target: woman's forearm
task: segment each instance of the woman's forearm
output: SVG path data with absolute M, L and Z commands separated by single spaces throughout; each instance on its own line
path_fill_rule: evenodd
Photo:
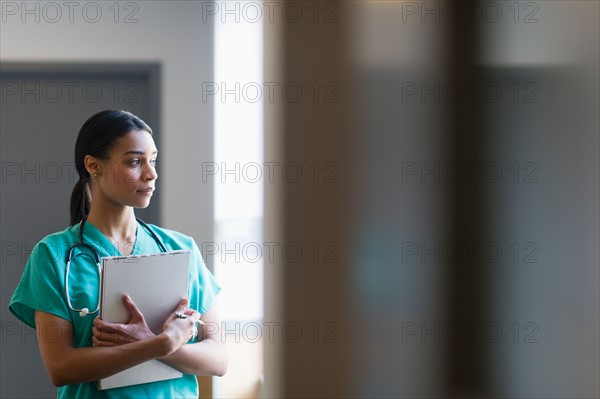
M 207 322 L 211 327 L 218 326 L 220 320 L 215 306 L 202 316 L 206 320 L 199 320 L 200 315 L 197 311 L 187 308 L 187 298 L 179 304 L 178 311 L 173 314 L 163 327 L 167 326 L 169 331 L 173 330 L 174 326 L 180 330 L 178 335 L 180 343 L 172 351 L 158 357 L 158 360 L 186 374 L 197 375 L 224 376 L 228 363 L 226 350 L 220 339 L 220 334 L 216 334 L 213 328 L 209 328 Z M 94 321 L 94 326 L 92 330 L 95 345 L 102 347 L 118 347 L 130 344 L 131 340 L 138 342 L 148 340 L 153 334 L 145 323 L 145 319 L 132 301 L 129 305 L 132 317 L 128 325 L 106 322 L 97 317 Z M 200 331 L 196 330 L 200 337 L 205 337 L 201 341 L 191 344 L 184 344 L 190 338 L 194 325 L 199 322 Z M 184 311 L 185 317 L 181 317 Z M 167 331 L 163 329 L 163 334 Z
M 209 339 L 197 343 L 184 345 L 170 355 L 158 358 L 157 360 L 169 365 L 185 374 L 217 376 L 223 376 L 227 370 L 228 362 L 225 350 L 224 345 L 216 340 Z
M 48 369 L 54 385 L 59 386 L 93 381 L 102 379 L 146 361 L 163 356 L 171 351 L 171 344 L 167 337 L 162 334 L 153 338 L 124 345 L 111 347 L 93 347 L 71 348 L 64 353 L 55 364 L 49 365 Z

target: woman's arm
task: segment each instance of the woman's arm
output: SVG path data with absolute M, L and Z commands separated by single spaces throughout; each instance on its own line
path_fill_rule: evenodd
M 198 337 L 198 342 L 193 344 L 182 345 L 178 350 L 167 356 L 157 359 L 173 367 L 186 374 L 200 375 L 223 376 L 226 372 L 228 365 L 228 358 L 224 344 L 221 339 L 220 322 L 220 318 L 216 306 L 214 306 L 200 318 L 205 324 L 199 326 Z
M 180 346 L 176 351 L 167 356 L 158 357 L 157 359 L 186 374 L 223 376 L 226 371 L 228 362 L 225 347 L 220 338 L 220 320 L 216 305 L 200 317 L 199 313 L 187 307 L 188 302 L 185 298 L 180 304 L 179 310 L 192 316 L 181 323 L 193 321 L 199 317 L 205 324 L 199 327 L 197 343 Z M 128 324 L 106 322 L 97 317 L 94 321 L 93 334 L 94 345 L 100 347 L 115 347 L 135 342 L 142 342 L 155 336 L 148 328 L 143 315 L 130 298 L 125 298 L 125 303 L 131 314 L 131 318 Z
M 73 343 L 73 327 L 69 322 L 57 316 L 45 312 L 35 311 L 35 317 L 37 329 L 38 343 L 44 365 L 54 385 L 59 386 L 93 381 L 104 378 L 136 365 L 155 358 L 167 356 L 175 351 L 189 339 L 189 323 L 181 323 L 170 317 L 165 324 L 165 331 L 159 335 L 144 340 L 113 347 L 92 347 L 74 348 Z
M 38 342 L 42 359 L 46 369 L 52 381 L 55 386 L 87 382 L 101 379 L 148 360 L 168 354 L 170 343 L 163 337 L 157 336 L 150 340 L 142 341 L 116 347 L 97 347 L 73 348 L 73 329 L 71 323 L 57 316 L 36 310 L 35 314 Z

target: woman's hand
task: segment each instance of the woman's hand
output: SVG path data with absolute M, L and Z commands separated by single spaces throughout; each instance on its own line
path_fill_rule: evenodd
M 163 325 L 163 333 L 168 337 L 172 347 L 172 352 L 174 352 L 191 339 L 197 331 L 195 326 L 201 317 L 200 313 L 192 309 L 188 308 L 188 299 L 184 298 L 180 302 L 176 309 L 167 319 Z
M 156 336 L 149 328 L 143 315 L 130 297 L 127 294 L 124 298 L 125 305 L 130 311 L 131 317 L 127 324 L 106 322 L 98 317 L 94 319 L 92 331 L 93 335 L 92 340 L 94 346 L 113 346 L 125 344 L 142 340 Z

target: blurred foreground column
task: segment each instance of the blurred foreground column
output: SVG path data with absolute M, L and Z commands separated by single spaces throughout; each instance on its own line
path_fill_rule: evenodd
M 350 304 L 348 254 L 352 218 L 348 206 L 352 181 L 349 163 L 352 148 L 349 116 L 352 110 L 347 91 L 347 39 L 339 12 L 334 23 L 315 22 L 321 5 L 305 3 L 278 2 L 273 21 L 265 22 L 265 84 L 274 88 L 272 102 L 265 96 L 265 163 L 273 172 L 272 179 L 265 175 L 265 242 L 275 250 L 273 259 L 265 258 L 265 324 L 272 323 L 273 341 L 265 340 L 265 397 L 338 397 L 345 394 L 350 368 L 348 316 L 352 311 Z
M 599 152 L 599 88 L 599 2 L 455 2 L 349 1 L 345 2 L 282 2 L 273 19 L 265 22 L 265 81 L 275 87 L 273 101 L 265 101 L 265 159 L 277 169 L 265 189 L 265 242 L 277 244 L 274 260 L 265 264 L 265 322 L 279 323 L 265 354 L 265 397 L 515 397 L 598 397 L 599 347 Z
M 443 103 L 420 100 L 421 83 L 443 79 L 446 72 L 446 34 L 443 24 L 402 23 L 402 2 L 278 2 L 287 13 L 287 20 L 276 10 L 273 22 L 265 22 L 265 80 L 275 87 L 274 102 L 265 101 L 265 161 L 275 164 L 274 182 L 265 182 L 265 243 L 276 242 L 275 261 L 265 263 L 265 321 L 278 323 L 274 341 L 265 348 L 265 397 L 388 397 L 443 396 L 447 386 L 447 342 L 440 342 L 440 334 L 448 316 L 446 279 L 450 271 L 438 256 L 428 253 L 437 243 L 448 241 L 451 206 L 455 188 L 447 184 L 423 184 L 420 170 L 451 159 L 448 111 Z M 295 342 L 295 323 L 302 328 L 302 337 Z M 303 16 L 291 12 L 299 7 Z M 287 336 L 280 329 L 288 325 Z

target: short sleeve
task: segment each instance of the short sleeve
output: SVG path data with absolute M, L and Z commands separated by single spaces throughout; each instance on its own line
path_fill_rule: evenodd
M 207 268 L 203 259 L 202 255 L 195 242 L 192 239 L 191 268 L 192 272 L 190 278 L 190 291 L 190 298 L 196 298 L 195 305 L 196 305 L 196 310 L 202 314 L 211 309 L 218 295 L 222 288 L 212 273 Z
M 63 278 L 59 274 L 56 267 L 56 259 L 47 243 L 40 242 L 33 247 L 20 282 L 12 296 L 9 306 L 10 312 L 21 321 L 35 329 L 35 310 L 46 312 L 70 321 L 70 313 L 63 294 L 64 289 Z

